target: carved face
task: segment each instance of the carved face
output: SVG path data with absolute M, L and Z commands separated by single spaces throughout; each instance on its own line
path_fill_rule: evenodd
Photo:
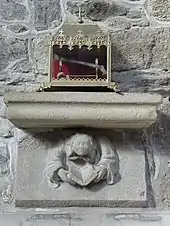
M 73 139 L 72 142 L 72 151 L 78 155 L 81 156 L 87 155 L 92 148 L 92 137 L 91 137 L 87 135 L 79 134 L 80 135 L 76 135 L 71 139 Z

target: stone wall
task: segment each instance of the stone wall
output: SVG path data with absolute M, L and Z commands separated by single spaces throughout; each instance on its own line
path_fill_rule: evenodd
M 154 135 L 155 140 L 153 148 L 155 152 L 156 173 L 153 179 L 153 185 L 156 199 L 157 207 L 166 208 L 170 206 L 170 192 L 169 188 L 170 180 L 170 176 L 168 162 L 169 158 L 170 130 L 169 112 L 170 78 L 170 7 L 169 0 L 162 1 L 158 0 L 88 0 L 83 2 L 83 7 L 87 13 L 87 17 L 112 34 L 113 46 L 112 66 L 113 78 L 117 83 L 120 89 L 127 92 L 152 92 L 159 93 L 164 96 L 164 101 L 159 112 L 159 118 L 155 128 Z M 67 15 L 70 20 L 75 20 L 75 2 L 70 0 L 67 4 L 64 0 L 51 0 L 47 1 L 43 0 L 0 0 L 0 103 L 0 211 L 8 211 L 14 208 L 14 202 L 13 198 L 14 194 L 13 187 L 15 172 L 18 141 L 23 139 L 25 135 L 23 131 L 18 130 L 6 119 L 6 107 L 3 102 L 3 94 L 11 90 L 22 91 L 36 89 L 41 82 L 47 79 L 45 66 L 47 50 L 46 45 L 47 35 L 51 32 L 56 32 L 65 19 L 65 10 L 68 10 Z

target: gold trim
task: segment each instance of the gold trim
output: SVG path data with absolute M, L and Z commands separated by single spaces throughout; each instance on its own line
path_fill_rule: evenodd
M 78 86 L 83 87 L 94 86 L 99 87 L 103 87 L 103 86 L 107 87 L 115 92 L 119 93 L 120 91 L 117 87 L 115 82 L 112 82 L 111 75 L 111 38 L 109 32 L 108 34 L 104 34 L 101 30 L 95 31 L 95 34 L 90 33 L 90 36 L 86 35 L 85 28 L 82 24 L 82 29 L 81 29 L 77 27 L 76 29 L 76 33 L 73 34 L 75 35 L 66 35 L 64 30 L 60 29 L 58 35 L 52 37 L 50 34 L 49 53 L 49 63 L 48 80 L 49 84 L 45 85 L 44 84 L 40 86 L 40 91 L 49 90 L 52 88 L 63 86 L 68 87 L 74 87 Z M 98 49 L 102 46 L 106 46 L 107 50 L 107 78 L 105 79 L 84 78 L 71 78 L 67 79 L 62 78 L 55 80 L 53 80 L 52 72 L 53 46 L 58 44 L 61 49 L 64 45 L 68 45 L 68 49 L 72 50 L 74 46 L 78 46 L 80 49 L 84 44 L 90 50 L 94 44 Z
M 56 80 L 58 81 L 54 81 L 51 83 L 44 84 L 46 83 L 41 84 L 37 92 L 43 92 L 48 90 L 48 91 L 56 89 L 57 92 L 57 87 L 63 87 L 61 86 L 70 87 L 102 87 L 106 87 L 113 91 L 117 93 L 121 93 L 121 92 L 117 87 L 116 83 L 114 82 L 108 83 L 107 85 L 106 81 L 102 80 L 98 81 L 91 81 L 87 80 L 79 81 L 81 80 L 73 81 L 68 81 L 66 82 L 62 80 Z
M 53 87 L 51 86 L 53 85 L 49 84 L 42 83 L 37 91 L 38 92 L 43 92 L 45 89 L 49 89 Z
M 107 40 L 107 82 L 110 83 L 111 83 L 111 45 L 110 36 L 108 33 Z
M 115 90 L 113 91 L 117 93 L 121 93 L 121 92 L 118 88 L 116 83 L 114 82 L 112 82 L 108 84 L 108 88 Z
M 96 35 L 92 36 L 94 37 L 89 37 L 84 35 L 82 30 L 81 29 L 77 30 L 77 34 L 74 36 L 72 36 L 64 35 L 64 31 L 62 29 L 59 31 L 59 35 L 56 36 L 53 41 L 53 45 L 59 45 L 60 49 L 61 48 L 65 45 L 67 45 L 71 51 L 72 47 L 73 49 L 73 46 L 79 46 L 80 49 L 83 45 L 90 47 L 94 45 L 98 47 L 96 48 L 100 48 L 102 45 L 107 46 L 108 44 L 108 40 L 107 35 L 102 35 L 101 31 L 99 30 Z
M 78 78 L 72 77 L 74 78 L 70 78 L 68 79 L 64 78 L 53 80 L 50 82 L 54 83 L 58 82 L 57 83 L 61 81 L 64 82 L 72 82 L 73 81 L 78 82 L 82 82 L 86 81 L 91 82 L 105 82 L 108 80 L 105 78 L 82 78 L 76 77 Z

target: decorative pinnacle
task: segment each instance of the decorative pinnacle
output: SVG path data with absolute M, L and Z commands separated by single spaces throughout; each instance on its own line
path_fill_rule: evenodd
M 79 37 L 83 36 L 82 31 L 80 28 L 77 32 L 79 36 Z
M 60 36 L 63 36 L 64 32 L 62 29 L 59 31 Z

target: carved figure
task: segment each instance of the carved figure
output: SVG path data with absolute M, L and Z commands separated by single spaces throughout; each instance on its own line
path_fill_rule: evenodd
M 58 187 L 61 182 L 65 182 L 75 185 L 86 186 L 92 183 L 97 183 L 100 181 L 106 180 L 107 184 L 114 184 L 115 175 L 119 172 L 119 161 L 118 156 L 110 141 L 105 137 L 101 136 L 94 139 L 92 136 L 85 134 L 78 134 L 73 135 L 67 139 L 56 147 L 50 150 L 49 153 L 51 155 L 52 161 L 49 162 L 47 169 L 47 175 L 51 185 Z

